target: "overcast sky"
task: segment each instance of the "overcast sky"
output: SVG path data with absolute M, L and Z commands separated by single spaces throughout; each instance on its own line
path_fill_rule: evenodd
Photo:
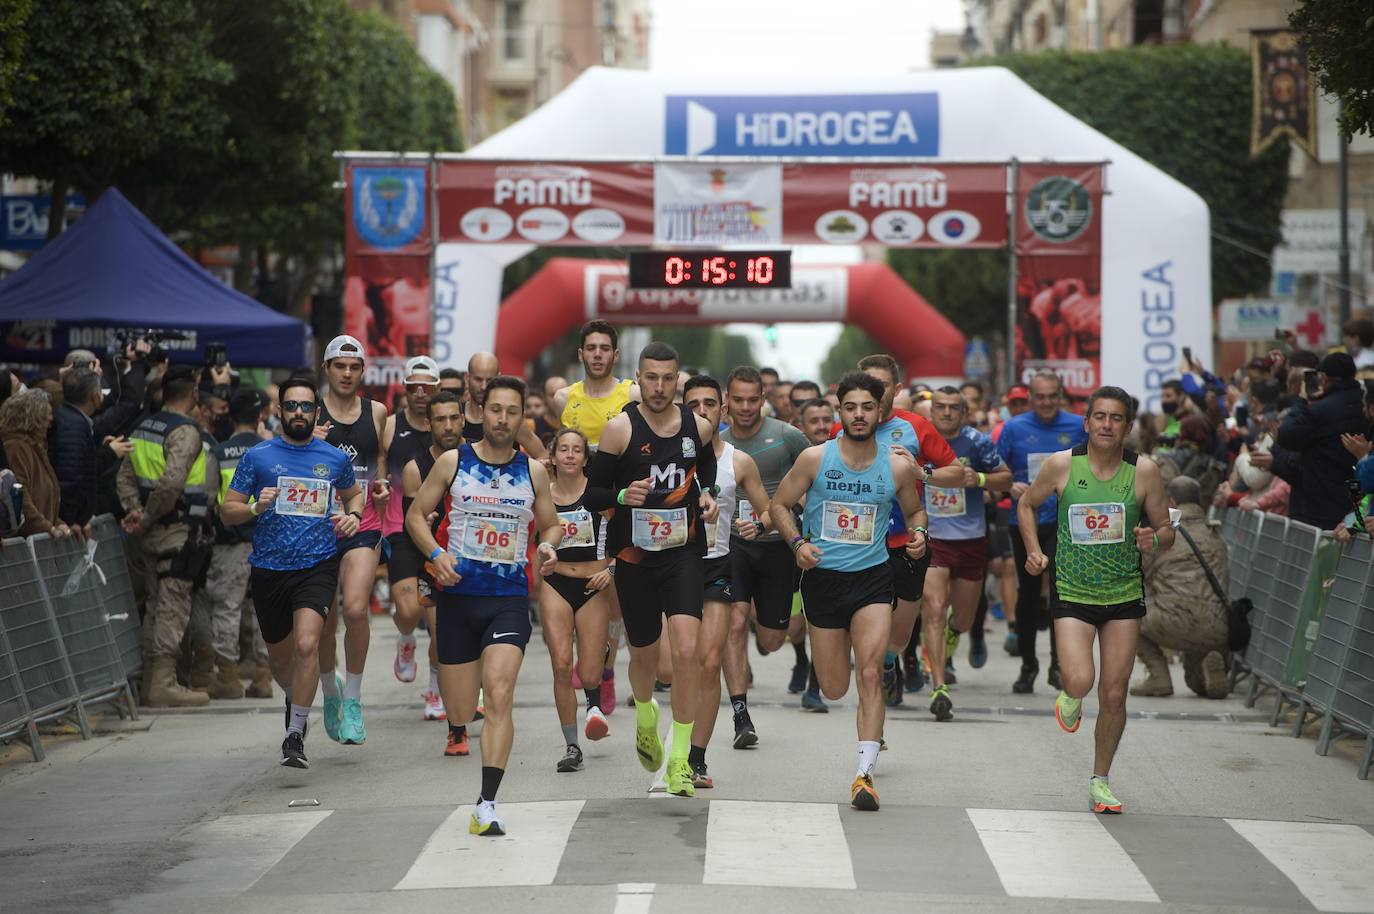
M 963 30 L 964 20 L 960 0 L 651 0 L 650 66 L 653 71 L 676 74 L 702 73 L 704 67 L 716 66 L 712 73 L 783 76 L 790 72 L 809 72 L 821 64 L 827 72 L 894 74 L 928 67 L 930 32 Z M 764 340 L 760 325 L 740 323 L 729 328 L 751 336 L 757 356 L 792 378 L 816 378 L 819 366 L 839 332 L 839 324 L 780 324 L 778 346 L 774 350 Z M 860 253 L 855 248 L 798 249 L 795 259 L 813 262 L 857 262 Z M 740 93 L 748 93 L 748 81 L 740 83 Z

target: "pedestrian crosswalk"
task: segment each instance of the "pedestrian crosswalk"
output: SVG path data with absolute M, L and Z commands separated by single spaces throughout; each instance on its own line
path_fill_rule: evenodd
M 1171 904 L 1227 904 L 1243 909 L 1374 911 L 1374 829 L 1355 825 L 1142 815 L 1099 817 L 1087 812 L 896 806 L 871 815 L 833 804 L 726 800 L 660 802 L 604 799 L 503 803 L 500 808 L 510 833 L 501 839 L 471 836 L 467 830 L 471 807 L 333 811 L 316 809 L 223 816 L 196 825 L 181 836 L 182 862 L 156 877 L 145 900 L 208 898 L 371 892 L 575 885 L 612 886 L 631 908 L 651 907 L 654 887 L 708 885 L 842 890 L 1033 899 L 1064 899 Z

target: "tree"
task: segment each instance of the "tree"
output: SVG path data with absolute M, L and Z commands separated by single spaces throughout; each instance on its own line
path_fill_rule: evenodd
M 1008 256 L 1005 250 L 970 251 L 892 249 L 889 253 L 889 263 L 908 284 L 948 318 L 968 337 L 1005 334 L 1007 323 L 1007 280 Z
M 354 15 L 353 53 L 364 64 L 355 69 L 353 92 L 356 99 L 353 121 L 357 147 L 365 149 L 438 152 L 460 150 L 462 146 L 454 95 L 448 83 L 420 59 L 415 48 L 399 26 L 379 13 L 363 12 Z
M 858 361 L 865 356 L 881 351 L 881 349 L 867 333 L 856 325 L 846 324 L 821 365 L 821 378 L 818 382 L 823 386 L 837 382 L 847 372 L 857 370 Z
M 1307 46 L 1310 66 L 1316 72 L 1320 89 L 1339 98 L 1344 108 L 1340 118 L 1341 131 L 1347 140 L 1356 133 L 1374 134 L 1374 10 L 1366 0 L 1299 0 L 1298 6 L 1290 15 L 1290 25 Z
M 13 100 L 13 88 L 24 58 L 24 49 L 26 33 L 25 26 L 31 10 L 31 0 L 9 0 L 0 4 L 0 128 L 5 125 L 8 115 L 8 110 Z

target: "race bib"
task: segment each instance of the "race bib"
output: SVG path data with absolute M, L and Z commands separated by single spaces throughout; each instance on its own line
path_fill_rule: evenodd
M 944 488 L 932 486 L 927 486 L 926 491 L 927 513 L 933 517 L 964 517 L 967 509 L 966 492 L 965 488 Z
M 706 537 L 708 550 L 713 550 L 717 541 L 717 524 L 708 524 L 706 527 Z
M 558 549 L 592 546 L 594 542 L 594 527 L 592 515 L 586 508 L 572 511 L 557 513 L 563 529 L 563 536 Z
M 739 519 L 751 522 L 756 522 L 760 520 L 751 503 L 747 498 L 740 498 L 738 501 L 738 508 L 737 515 Z
M 1075 504 L 1068 507 L 1068 514 L 1071 542 L 1076 545 L 1099 545 L 1124 543 L 1126 534 L 1125 507 L 1124 503 L 1099 503 L 1095 504 Z
M 1044 452 L 1040 453 L 1032 453 L 1027 456 L 1027 480 L 1029 484 L 1033 484 L 1042 466 L 1049 458 L 1053 456 L 1053 452 Z
M 874 542 L 875 522 L 877 507 L 871 504 L 859 504 L 825 501 L 823 507 L 821 539 L 826 541 L 862 545 L 870 545 Z
M 520 525 L 518 521 L 495 518 L 468 517 L 464 525 L 459 554 L 468 560 L 501 564 L 517 564 Z
M 647 551 L 661 551 L 686 545 L 688 536 L 687 509 L 682 507 L 652 509 L 634 508 L 632 518 L 632 544 Z
M 330 495 L 331 485 L 328 480 L 306 477 L 279 476 L 277 480 L 278 494 L 273 506 L 274 511 L 279 515 L 323 518 L 328 516 L 330 509 Z

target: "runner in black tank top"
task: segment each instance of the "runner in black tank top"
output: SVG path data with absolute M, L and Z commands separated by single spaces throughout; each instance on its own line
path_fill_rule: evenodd
M 659 548 L 643 548 L 635 542 L 635 509 L 627 506 L 618 507 L 612 517 L 608 538 L 608 552 L 628 562 L 652 565 L 672 561 L 685 550 L 701 557 L 707 549 L 699 502 L 702 493 L 697 477 L 697 461 L 703 450 L 694 415 L 685 405 L 677 405 L 682 420 L 678 434 L 666 437 L 656 435 L 642 415 L 640 403 L 630 403 L 623 410 L 631 425 L 630 442 L 617 461 L 615 487 L 618 492 L 639 480 L 650 479 L 651 489 L 641 510 L 659 508 L 684 514 L 687 525 L 685 540 L 671 526 L 674 520 L 660 521 L 668 527 L 640 524 L 640 542 L 651 542 Z
M 370 496 L 370 485 L 376 474 L 380 445 L 373 416 L 372 401 L 360 396 L 361 409 L 357 418 L 351 424 L 343 424 L 330 414 L 323 397 L 320 401 L 316 421 L 317 426 L 327 424 L 331 426 L 325 438 L 326 443 L 336 447 L 349 456 L 359 483 L 369 495 L 368 506 L 373 512 Z
M 431 436 L 428 430 L 415 429 L 409 422 L 403 409 L 395 414 L 395 430 L 390 451 L 388 455 L 388 465 L 403 470 L 404 466 L 419 453 L 428 449 L 431 443 Z

